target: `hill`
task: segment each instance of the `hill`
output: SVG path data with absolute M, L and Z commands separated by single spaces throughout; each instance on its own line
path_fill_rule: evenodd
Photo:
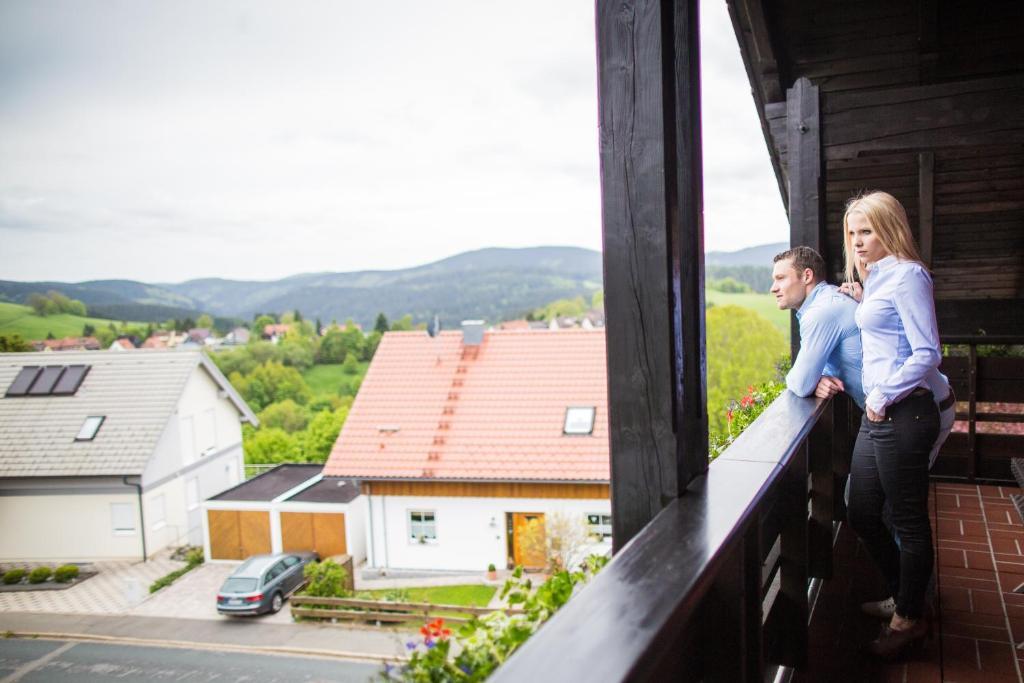
M 707 252 L 705 256 L 705 262 L 708 267 L 713 265 L 736 266 L 771 266 L 773 257 L 777 254 L 788 249 L 789 245 L 785 241 L 746 248 L 733 252 L 723 252 L 719 251 Z
M 0 302 L 0 336 L 20 335 L 24 340 L 36 340 L 45 339 L 49 333 L 58 338 L 73 336 L 81 336 L 84 325 L 90 324 L 97 328 L 105 327 L 110 324 L 111 320 L 65 314 L 59 314 L 42 317 L 35 315 L 30 307 L 17 304 Z

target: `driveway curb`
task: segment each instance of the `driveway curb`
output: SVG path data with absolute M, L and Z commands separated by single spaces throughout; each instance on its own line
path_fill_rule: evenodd
M 303 656 L 327 659 L 340 659 L 365 662 L 398 664 L 407 661 L 407 658 L 374 654 L 307 648 L 260 646 L 250 646 L 234 644 L 148 639 L 75 633 L 14 631 L 9 630 L 2 634 L 2 638 L 24 638 L 68 641 L 113 643 L 157 647 L 172 649 L 185 649 L 256 654 L 276 654 L 294 656 Z

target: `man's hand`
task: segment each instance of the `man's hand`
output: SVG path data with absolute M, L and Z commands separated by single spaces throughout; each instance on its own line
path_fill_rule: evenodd
M 844 391 L 844 385 L 842 381 L 837 378 L 829 376 L 822 376 L 818 383 L 814 393 L 816 397 L 826 399 L 830 398 L 840 392 Z
M 873 410 L 869 407 L 866 407 L 866 413 L 869 421 L 876 422 L 881 422 L 885 420 L 884 415 L 878 413 Z

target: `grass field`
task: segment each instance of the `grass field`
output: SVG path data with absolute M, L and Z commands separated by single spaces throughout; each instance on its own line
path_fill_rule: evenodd
M 103 319 L 84 317 L 67 314 L 59 314 L 42 317 L 35 315 L 30 307 L 11 303 L 0 302 L 0 335 L 8 336 L 16 334 L 27 340 L 46 340 L 48 332 L 57 338 L 72 336 L 81 336 L 85 324 L 90 324 L 97 328 L 104 327 L 115 321 Z M 130 323 L 128 324 L 145 326 L 145 323 Z
M 717 306 L 730 305 L 735 305 L 751 309 L 774 324 L 782 332 L 788 343 L 790 328 L 790 312 L 779 310 L 774 297 L 769 294 L 747 293 L 725 293 L 709 289 L 705 291 L 706 300 Z
M 358 375 L 346 375 L 342 368 L 342 364 L 335 364 L 315 365 L 303 373 L 303 377 L 314 395 L 337 395 L 341 386 L 349 386 L 354 377 L 360 377 L 364 375 L 369 363 L 362 362 Z
M 412 588 L 403 589 L 409 594 L 408 602 L 423 602 L 435 604 L 484 607 L 488 604 L 496 591 L 497 587 L 478 584 L 473 585 L 459 585 Z M 372 594 L 375 599 L 383 598 L 390 590 L 367 591 Z

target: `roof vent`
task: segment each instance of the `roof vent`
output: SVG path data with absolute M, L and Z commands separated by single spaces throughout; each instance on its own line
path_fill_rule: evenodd
M 463 344 L 466 346 L 478 346 L 482 344 L 484 336 L 484 326 L 485 324 L 483 320 L 467 320 L 462 322 L 463 338 Z

